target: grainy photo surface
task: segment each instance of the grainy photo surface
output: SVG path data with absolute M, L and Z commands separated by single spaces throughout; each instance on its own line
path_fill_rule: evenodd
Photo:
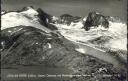
M 1 81 L 127 81 L 127 23 L 127 0 L 1 0 L 1 35 L 0 39 L 1 39 L 0 43 L 1 61 Z

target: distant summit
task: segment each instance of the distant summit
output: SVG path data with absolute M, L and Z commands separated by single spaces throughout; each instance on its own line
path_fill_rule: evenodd
M 29 7 L 25 7 L 20 10 L 22 11 L 26 11 L 30 9 L 34 9 L 34 7 L 32 6 L 27 6 Z
M 102 15 L 101 14 L 94 11 L 89 13 L 84 25 L 84 29 L 88 31 L 89 30 L 91 29 L 89 28 L 93 26 L 98 27 L 100 25 L 106 28 L 107 28 L 109 27 L 109 23 L 106 17 Z
M 81 17 L 69 15 L 70 14 L 64 14 L 60 16 L 60 23 L 70 25 L 72 21 L 73 22 L 75 23 L 80 21 Z
M 3 23 L 1 28 L 3 29 L 11 27 L 23 25 L 24 26 L 33 26 L 40 29 L 44 29 L 45 26 L 45 30 L 47 30 L 46 28 L 50 29 L 51 30 L 57 30 L 57 28 L 49 23 L 52 22 L 52 17 L 54 17 L 50 15 L 45 12 L 41 9 L 40 8 L 36 10 L 33 6 L 28 6 L 30 7 L 24 7 L 23 9 L 16 11 L 12 11 L 6 12 L 6 14 L 3 13 L 5 12 L 0 12 L 3 14 L 5 14 L 0 17 L 2 18 L 2 22 Z M 6 24 L 7 23 L 9 24 Z
M 38 15 L 39 19 L 40 18 L 39 22 L 46 27 L 52 29 L 53 30 L 57 30 L 57 28 L 53 25 L 49 23 L 52 23 L 52 17 L 54 17 L 49 14 L 45 12 L 40 8 L 37 9 Z

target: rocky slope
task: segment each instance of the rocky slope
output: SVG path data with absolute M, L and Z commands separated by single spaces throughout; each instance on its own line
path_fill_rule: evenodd
M 94 74 L 97 76 L 98 74 L 102 75 L 103 74 L 108 74 L 119 73 L 121 76 L 117 78 L 116 77 L 118 76 L 112 76 L 111 79 L 116 80 L 122 81 L 121 77 L 125 77 L 125 73 L 122 74 L 120 71 L 113 67 L 113 65 L 98 59 L 88 55 L 84 55 L 80 53 L 75 50 L 76 46 L 72 42 L 68 40 L 63 37 L 61 37 L 54 33 L 47 33 L 41 30 L 34 28 L 35 27 L 17 26 L 19 27 L 15 27 L 2 30 L 1 35 L 2 33 L 2 39 L 3 39 L 1 43 L 2 43 L 1 56 L 1 62 L 3 66 L 6 65 L 42 65 L 45 67 L 65 67 L 72 70 L 73 72 L 73 74 Z M 94 78 L 94 75 L 93 77 L 87 78 L 82 78 L 81 80 L 85 80 L 92 79 L 90 80 L 96 79 L 94 80 L 101 79 L 102 81 L 103 77 Z M 77 81 L 77 79 L 79 80 L 81 77 L 75 79 Z M 106 81 L 109 81 L 110 77 L 108 80 L 106 77 Z M 73 79 L 75 78 L 71 78 Z

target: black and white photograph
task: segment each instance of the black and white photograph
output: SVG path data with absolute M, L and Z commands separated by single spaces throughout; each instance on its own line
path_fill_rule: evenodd
M 1 0 L 1 31 L 0 42 L 1 62 L 1 81 L 127 81 L 127 21 L 127 0 Z

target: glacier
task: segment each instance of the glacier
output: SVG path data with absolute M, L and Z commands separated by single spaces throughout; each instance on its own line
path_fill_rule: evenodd
M 83 27 L 83 23 L 86 19 L 86 17 L 84 18 L 80 22 L 74 23 L 73 22 L 68 26 L 69 25 L 59 24 L 55 24 L 53 25 L 57 26 L 62 35 L 63 35 L 68 39 L 72 41 L 80 42 L 95 46 L 95 44 L 92 44 L 88 41 L 93 40 L 99 37 L 110 37 L 111 39 L 107 42 L 101 45 L 102 46 L 107 47 L 105 48 L 109 48 L 113 50 L 127 50 L 127 25 L 125 23 L 121 22 L 115 22 L 109 21 L 110 25 L 109 24 L 109 28 L 105 28 L 99 25 L 96 29 L 96 27 L 91 27 L 91 30 L 87 31 L 86 31 L 81 27 Z

